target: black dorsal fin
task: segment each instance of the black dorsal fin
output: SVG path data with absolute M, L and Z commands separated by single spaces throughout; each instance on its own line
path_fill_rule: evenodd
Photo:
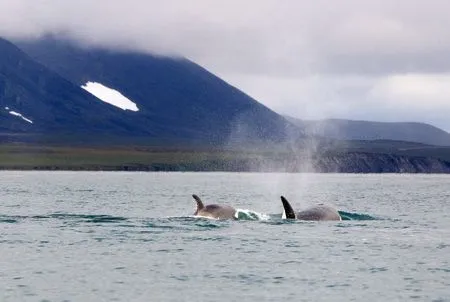
M 204 205 L 201 199 L 195 194 L 192 195 L 192 196 L 195 200 L 197 204 L 197 209 L 194 215 L 195 215 L 201 210 L 204 208 Z
M 286 218 L 287 219 L 295 219 L 296 217 L 296 215 L 293 209 L 287 200 L 284 196 L 281 196 L 281 200 L 283 205 Z

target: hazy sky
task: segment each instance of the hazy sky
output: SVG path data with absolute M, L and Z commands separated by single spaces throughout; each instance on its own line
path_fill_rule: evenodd
M 129 0 L 125 1 L 103 0 L 0 0 L 0 35 L 9 38 L 20 36 L 38 36 L 44 33 L 61 33 L 91 43 L 140 49 L 157 53 L 182 55 L 198 63 L 278 112 L 302 118 L 320 118 L 331 117 L 388 121 L 423 121 L 450 130 L 450 0 L 444 0 L 266 0 L 183 0 L 175 1 Z

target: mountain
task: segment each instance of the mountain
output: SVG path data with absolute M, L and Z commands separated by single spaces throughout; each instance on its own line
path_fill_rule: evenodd
M 79 139 L 85 137 L 99 136 L 106 134 L 120 136 L 125 136 L 136 132 L 143 136 L 149 132 L 145 128 L 137 127 L 131 129 L 134 125 L 123 110 L 106 105 L 93 95 L 34 60 L 27 55 L 16 46 L 8 41 L 0 38 L 0 140 L 11 137 L 17 140 L 28 140 L 37 141 L 51 137 L 55 138 L 65 136 Z
M 294 123 L 302 129 L 307 135 L 315 135 L 333 139 L 344 140 L 385 140 L 413 142 L 431 145 L 442 146 L 450 146 L 450 134 L 441 129 L 425 123 L 405 122 L 383 122 L 361 121 L 338 119 L 312 120 L 303 120 L 286 116 L 288 120 Z
M 282 117 L 191 61 L 181 58 L 170 58 L 134 52 L 81 47 L 69 41 L 52 38 L 29 41 L 16 41 L 18 46 L 0 38 L 0 169 L 27 169 L 206 170 L 267 171 L 300 171 L 309 162 L 313 171 L 334 172 L 449 172 L 450 148 L 395 141 L 386 139 L 408 140 L 407 130 L 417 135 L 425 125 L 413 124 L 399 132 L 400 137 L 389 136 L 396 132 L 396 124 L 383 132 L 370 132 L 375 141 L 359 140 L 339 141 L 334 138 L 369 139 L 367 132 L 361 132 L 360 136 L 339 136 L 353 121 L 306 122 Z M 421 138 L 438 137 L 428 129 Z M 364 130 L 368 122 L 362 122 L 355 130 Z M 236 145 L 245 147 L 240 150 L 224 148 Z M 8 144 L 8 142 L 31 142 L 34 144 Z M 316 138 L 325 133 L 328 139 Z
M 26 63 L 54 77 L 59 76 L 66 79 L 52 84 L 53 90 L 59 93 L 48 98 L 36 98 L 33 94 L 39 91 L 46 95 L 50 94 L 43 86 L 28 93 L 28 101 L 19 108 L 23 112 L 36 118 L 46 115 L 53 118 L 56 126 L 62 121 L 56 119 L 53 107 L 65 106 L 80 119 L 84 119 L 90 123 L 95 116 L 97 120 L 106 116 L 111 118 L 117 131 L 108 132 L 109 124 L 103 126 L 106 134 L 114 134 L 119 131 L 126 131 L 129 136 L 144 137 L 155 140 L 161 139 L 172 140 L 197 141 L 207 144 L 226 144 L 234 142 L 270 141 L 275 142 L 285 140 L 288 130 L 296 128 L 283 117 L 274 112 L 193 62 L 183 58 L 170 58 L 135 52 L 82 47 L 70 41 L 48 37 L 39 40 L 27 41 L 15 41 L 17 45 L 34 60 L 43 65 L 38 65 L 27 57 Z M 95 87 L 112 91 L 128 101 L 134 109 L 130 110 L 123 110 L 90 95 L 85 91 L 89 86 L 95 90 Z M 66 130 L 70 131 L 73 127 L 65 122 Z M 10 73 L 20 65 L 18 63 L 10 68 Z M 35 79 L 34 87 L 40 83 L 40 79 Z M 27 70 L 23 70 L 22 77 L 26 77 Z M 90 108 L 86 108 L 79 104 L 89 104 Z M 48 73 L 43 66 L 53 71 Z M 77 98 L 73 97 L 69 93 L 77 94 Z M 98 98 L 102 97 L 91 90 Z M 58 115 L 66 119 L 65 115 Z M 70 100 L 70 104 L 64 104 Z

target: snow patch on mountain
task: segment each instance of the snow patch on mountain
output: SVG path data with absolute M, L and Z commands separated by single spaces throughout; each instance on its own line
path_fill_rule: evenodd
M 139 111 L 139 109 L 136 104 L 136 103 L 126 97 L 118 91 L 103 85 L 99 83 L 93 82 L 88 82 L 84 85 L 80 87 L 84 89 L 101 100 L 105 102 L 120 108 L 124 110 Z
M 25 121 L 32 124 L 33 122 L 33 121 L 25 117 L 20 113 L 13 111 L 9 111 L 10 114 L 16 116 L 20 117 L 21 118 Z M 5 109 L 8 108 L 7 110 L 10 108 L 6 107 L 5 108 Z

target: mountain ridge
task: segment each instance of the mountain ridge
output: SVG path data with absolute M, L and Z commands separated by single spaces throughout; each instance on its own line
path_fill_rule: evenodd
M 386 122 L 340 119 L 308 120 L 304 120 L 285 115 L 286 118 L 304 130 L 305 134 L 322 136 L 326 138 L 342 140 L 382 140 L 405 141 L 421 143 L 429 145 L 444 146 L 450 146 L 450 133 L 432 125 L 426 123 L 416 122 Z
M 280 141 L 286 138 L 286 131 L 295 127 L 284 118 L 241 91 L 222 80 L 202 67 L 184 58 L 172 58 L 127 51 L 112 50 L 101 48 L 83 48 L 70 41 L 47 38 L 33 41 L 17 41 L 18 46 L 34 59 L 80 87 L 88 82 L 99 83 L 120 92 L 138 104 L 140 109 L 138 114 L 132 114 L 133 118 L 143 125 L 147 124 L 151 127 L 164 125 L 166 131 L 174 135 L 181 132 L 183 136 L 226 144 L 235 140 L 239 143 L 261 140 Z

